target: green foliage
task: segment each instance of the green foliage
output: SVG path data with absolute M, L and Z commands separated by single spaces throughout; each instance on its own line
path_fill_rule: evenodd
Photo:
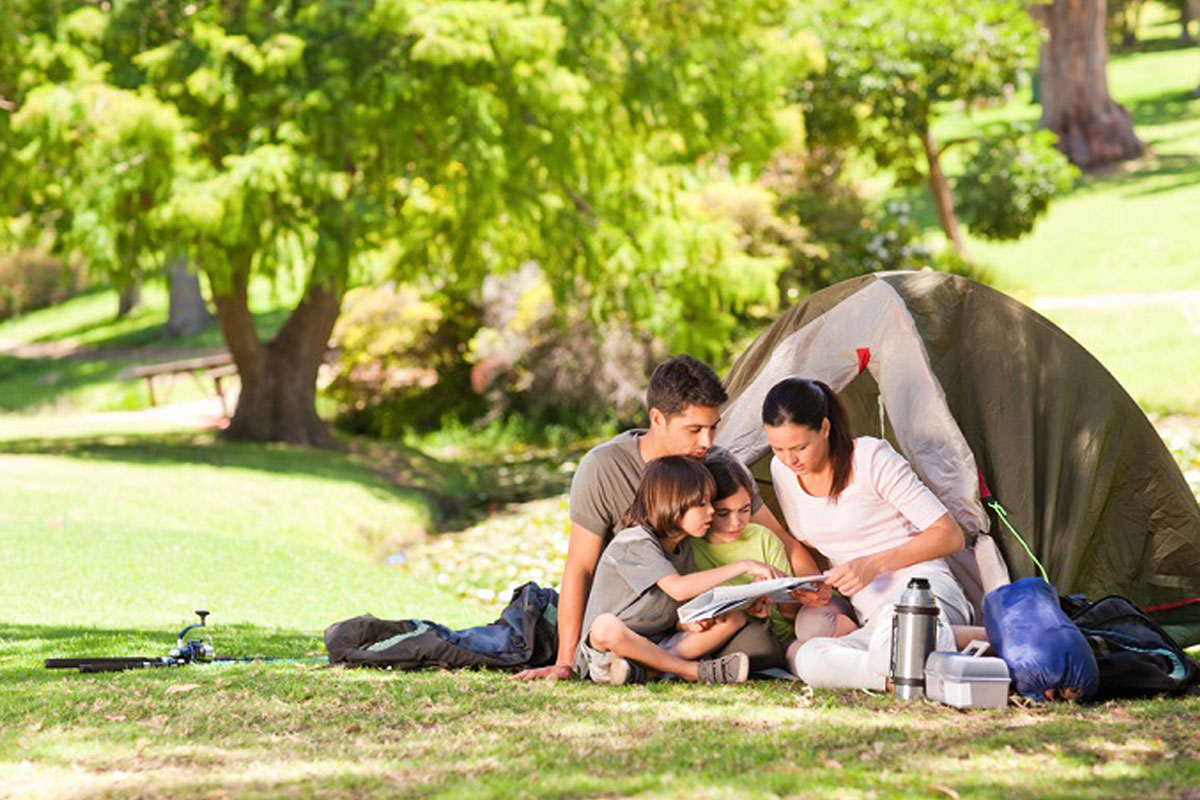
M 1014 0 L 974 0 L 953 5 L 926 0 L 889 0 L 867 4 L 819 3 L 802 9 L 802 22 L 823 33 L 826 62 L 824 71 L 797 82 L 797 94 L 803 105 L 810 143 L 836 150 L 855 146 L 871 156 L 879 166 L 894 170 L 904 183 L 917 183 L 924 179 L 922 163 L 925 157 L 921 139 L 938 115 L 938 104 L 953 101 L 970 104 L 1002 95 L 1004 85 L 1015 82 L 1018 69 L 1032 60 L 1037 41 L 1025 3 Z
M 987 239 L 999 240 L 1016 239 L 1031 231 L 1037 218 L 1044 214 L 1051 200 L 1069 192 L 1080 173 L 1055 146 L 1056 135 L 1049 131 L 1040 131 L 1021 137 L 1007 129 L 981 138 L 976 142 L 964 166 L 964 173 L 955 184 L 959 212 L 972 232 Z
M 14 34 L 35 46 L 26 78 L 24 171 L 50 168 L 54 181 L 32 180 L 22 209 L 54 221 L 60 248 L 84 253 L 93 267 L 122 277 L 147 268 L 168 238 L 204 269 L 215 292 L 237 306 L 240 287 L 251 273 L 298 275 L 341 292 L 353 284 L 391 277 L 461 299 L 477 294 L 484 278 L 532 262 L 542 267 L 555 307 L 594 327 L 634 327 L 665 347 L 717 359 L 749 309 L 773 306 L 780 256 L 743 250 L 735 223 L 704 208 L 699 186 L 728 178 L 730 165 L 762 165 L 782 138 L 786 84 L 817 58 L 811 39 L 781 26 L 787 5 L 774 0 L 652 4 L 587 0 L 423 2 L 194 3 L 183 7 L 160 0 L 129 0 L 65 15 L 55 4 L 30 2 L 42 12 L 36 31 Z M 98 94 L 137 124 L 132 135 L 91 113 L 86 100 Z M 105 153 L 88 153 L 80 142 L 88 136 L 104 142 Z M 123 155 L 127 142 L 148 155 L 142 163 Z
M 917 269 L 934 265 L 933 255 L 919 242 L 919 232 L 907 202 L 891 201 L 877 208 L 849 183 L 839 169 L 831 169 L 816 158 L 805 158 L 794 154 L 779 156 L 763 179 L 778 195 L 778 213 L 803 233 L 791 238 L 787 245 L 789 263 L 779 277 L 780 289 L 789 302 L 795 302 L 810 292 L 843 280 L 871 272 L 898 269 Z
M 175 170 L 187 141 L 181 117 L 171 108 L 144 92 L 132 92 L 93 82 L 59 85 L 44 85 L 30 91 L 22 108 L 13 116 L 12 127 L 20 147 L 17 156 L 26 174 L 23 197 L 27 211 L 36 216 L 32 231 L 40 231 L 39 221 L 54 227 L 58 251 L 83 256 L 91 269 L 124 282 L 160 264 L 163 240 L 150 223 L 150 211 L 168 198 Z
M 389 283 L 377 288 L 352 290 L 332 336 L 337 349 L 333 378 L 324 390 L 338 405 L 337 425 L 350 432 L 394 439 L 409 430 L 429 430 L 452 420 L 472 420 L 485 412 L 485 402 L 471 387 L 471 365 L 466 358 L 467 344 L 480 325 L 478 309 L 458 298 L 434 293 L 425 297 L 414 289 Z
M 26 251 L 0 259 L 0 321 L 31 311 L 43 308 L 70 298 L 79 291 L 81 282 L 78 270 L 70 266 L 32 251 Z

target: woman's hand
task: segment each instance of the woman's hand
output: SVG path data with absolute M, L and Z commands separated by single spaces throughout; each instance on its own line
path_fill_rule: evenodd
M 830 570 L 827 577 L 826 586 L 830 586 L 848 597 L 853 596 L 870 584 L 883 570 L 873 556 L 864 556 L 846 562 Z
M 826 581 L 819 584 L 819 588 L 815 591 L 798 588 L 792 591 L 792 596 L 795 601 L 805 606 L 818 606 L 827 605 L 832 599 L 833 588 L 827 579 Z
M 744 573 L 749 575 L 756 581 L 786 577 L 784 573 L 775 567 L 762 562 L 750 559 L 747 559 L 742 562 Z

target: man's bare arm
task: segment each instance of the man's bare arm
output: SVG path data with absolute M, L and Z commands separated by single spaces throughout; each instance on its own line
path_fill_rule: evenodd
M 571 677 L 573 668 L 575 651 L 580 638 L 583 616 L 593 577 L 603 549 L 603 538 L 573 522 L 570 529 L 567 558 L 562 581 L 560 586 L 557 622 L 559 647 L 555 665 L 536 669 L 527 669 L 515 675 L 517 679 L 543 678 L 564 679 Z

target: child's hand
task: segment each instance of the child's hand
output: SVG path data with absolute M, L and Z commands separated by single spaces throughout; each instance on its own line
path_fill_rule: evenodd
M 785 574 L 778 569 L 772 566 L 756 560 L 748 559 L 743 562 L 744 570 L 744 574 L 750 574 L 754 581 L 764 580 L 785 577 Z
M 712 627 L 717 621 L 713 618 L 685 623 L 679 623 L 679 629 L 687 633 L 701 633 L 706 631 Z
M 748 615 L 753 617 L 762 618 L 768 617 L 771 613 L 772 605 L 768 597 L 764 596 L 758 599 L 747 611 Z

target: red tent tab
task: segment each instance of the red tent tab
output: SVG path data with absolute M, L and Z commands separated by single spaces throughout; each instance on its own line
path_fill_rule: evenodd
M 871 355 L 870 348 L 865 347 L 856 349 L 858 364 L 858 373 L 860 373 L 866 369 L 870 361 Z

